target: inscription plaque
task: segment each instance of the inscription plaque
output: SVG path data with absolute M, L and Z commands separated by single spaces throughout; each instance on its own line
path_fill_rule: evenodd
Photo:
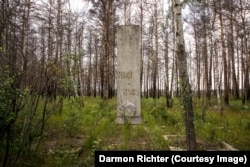
M 135 25 L 130 25 L 128 26 L 118 26 L 117 29 L 117 73 L 116 77 L 117 81 L 117 121 L 116 119 L 117 124 L 123 124 L 126 122 L 133 124 L 141 124 L 141 114 L 140 79 L 140 65 L 141 61 L 140 56 L 140 37 L 139 26 Z

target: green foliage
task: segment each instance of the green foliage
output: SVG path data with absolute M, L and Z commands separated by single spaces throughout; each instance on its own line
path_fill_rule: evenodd
M 241 107 L 242 105 L 240 100 L 230 101 L 230 106 L 224 107 L 224 109 L 222 115 L 218 112 L 217 108 L 216 108 L 212 106 L 208 107 L 206 117 L 206 121 L 201 121 L 198 116 L 195 121 L 196 127 L 196 131 L 198 138 L 202 138 L 208 141 L 224 141 L 228 143 L 241 150 L 249 150 L 250 148 L 250 140 L 249 136 L 250 132 L 248 128 L 247 129 L 248 125 L 250 116 L 250 112 L 245 109 Z M 196 112 L 196 116 L 200 114 Z M 196 110 L 199 111 L 201 110 Z
M 14 97 L 15 96 L 15 92 L 12 88 L 11 86 L 13 83 L 13 79 L 11 78 L 7 78 L 0 82 L 0 121 L 0 129 L 1 129 L 0 133 L 2 133 L 2 132 L 5 128 L 15 117 L 15 113 L 11 112 L 11 101 Z
M 162 135 L 174 135 L 181 136 L 185 134 L 183 119 L 183 107 L 180 99 L 175 99 L 173 107 L 169 109 L 165 107 L 165 98 L 155 99 L 146 99 L 142 98 L 142 110 L 143 124 L 134 126 L 130 124 L 120 125 L 116 125 L 116 99 L 108 100 L 103 100 L 99 97 L 95 98 L 89 97 L 84 99 L 84 106 L 79 105 L 79 101 L 83 101 L 82 97 L 78 99 L 72 98 L 64 99 L 61 113 L 55 112 L 51 113 L 52 115 L 48 117 L 44 131 L 44 135 L 38 149 L 36 146 L 38 141 L 36 137 L 40 134 L 36 132 L 39 126 L 34 126 L 41 118 L 40 112 L 43 107 L 44 100 L 40 99 L 38 111 L 32 122 L 34 124 L 28 134 L 33 136 L 34 143 L 30 148 L 31 154 L 36 156 L 31 159 L 26 160 L 27 157 L 22 156 L 22 160 L 19 164 L 26 162 L 26 166 L 30 166 L 38 164 L 41 166 L 94 166 L 94 150 L 168 150 L 170 142 L 164 139 Z M 217 102 L 203 102 L 194 98 L 195 121 L 196 133 L 198 139 L 209 143 L 217 143 L 224 141 L 231 144 L 236 148 L 246 150 L 250 149 L 250 121 L 250 112 L 248 108 L 242 108 L 240 101 L 233 101 L 230 106 L 224 109 L 222 117 L 218 111 L 212 107 Z M 23 128 L 22 123 L 27 112 L 22 112 L 20 119 L 17 123 L 21 132 Z M 201 119 L 202 105 L 206 105 L 206 122 Z M 50 103 L 46 105 L 49 113 L 53 108 L 54 104 Z M 181 145 L 181 140 L 178 139 L 178 143 Z M 15 141 L 21 141 L 20 139 Z
M 29 98 L 30 94 L 30 91 L 28 87 L 21 88 L 20 83 L 20 76 L 16 75 L 10 76 L 8 66 L 5 66 L 0 76 L 1 79 L 0 82 L 0 137 L 1 135 L 0 142 L 0 159 L 2 160 L 4 156 L 5 165 L 9 166 L 13 165 L 13 166 L 17 163 L 20 156 L 26 157 L 30 152 L 30 148 L 34 138 L 38 136 L 40 132 L 38 128 L 37 130 L 38 122 L 34 121 L 37 117 L 36 112 L 37 107 L 37 103 Z M 33 99 L 37 99 L 37 97 L 33 97 Z M 10 150 L 12 151 L 5 151 Z
M 80 122 L 78 121 L 79 119 L 79 114 L 77 112 L 73 112 L 71 111 L 68 116 L 64 119 L 62 125 L 63 123 L 63 129 L 67 132 L 69 136 L 71 136 L 75 135 L 77 127 L 80 126 Z

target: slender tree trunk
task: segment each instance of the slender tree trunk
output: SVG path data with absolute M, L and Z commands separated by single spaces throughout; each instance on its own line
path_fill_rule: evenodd
M 175 54 L 176 56 L 174 49 L 172 53 L 173 54 L 172 59 L 174 60 L 172 64 L 171 76 L 170 91 L 171 96 L 173 99 L 174 95 L 173 86 L 174 82 L 175 72 L 175 63 L 176 65 L 175 60 L 175 56 L 176 58 Z
M 244 81 L 245 75 L 245 63 L 244 58 L 243 54 L 244 56 L 244 50 L 243 52 L 244 48 L 243 37 L 241 37 L 241 70 L 242 68 L 241 76 L 241 80 L 242 86 L 241 84 L 242 88 L 242 104 L 245 105 L 246 98 L 245 97 L 245 90 L 246 92 L 245 87 L 245 79 Z
M 196 33 L 197 33 L 195 28 L 195 24 L 194 26 L 195 36 L 195 45 L 196 61 L 197 72 L 196 70 L 197 75 L 196 73 L 197 79 L 197 95 L 200 100 L 201 95 L 200 88 L 200 75 L 201 77 L 200 72 L 200 53 L 198 45 L 198 41 L 199 41 L 197 36 Z
M 88 48 L 89 54 L 89 62 L 88 73 L 88 77 L 87 81 L 88 79 L 87 88 L 87 96 L 91 96 L 91 86 L 92 82 L 91 84 L 92 78 L 92 33 L 90 29 L 89 38 L 89 50 Z
M 140 43 L 141 43 L 140 49 L 141 65 L 140 77 L 141 87 L 142 88 L 143 72 L 144 65 L 144 61 L 143 46 L 143 17 L 144 19 L 143 14 L 143 0 L 140 0 L 140 29 L 141 27 L 140 34 L 141 32 L 140 37 L 140 41 L 141 39 Z M 143 92 L 144 91 L 141 91 L 141 97 Z
M 176 51 L 178 62 L 178 68 L 181 81 L 182 96 L 184 108 L 184 115 L 185 125 L 186 135 L 187 149 L 190 150 L 196 150 L 197 148 L 196 137 L 195 132 L 194 119 L 193 106 L 191 90 L 191 86 L 189 82 L 189 77 L 187 71 L 187 60 L 184 43 L 184 38 L 182 20 L 181 7 L 180 0 L 174 0 L 174 7 L 175 23 L 176 47 Z
M 204 80 L 205 92 L 205 96 L 209 101 L 210 99 L 209 79 L 208 60 L 208 56 L 207 41 L 207 30 L 206 19 L 203 23 L 203 34 L 204 32 L 203 41 L 203 47 L 202 51 L 204 63 Z M 203 16 L 205 17 L 205 12 L 204 10 Z
M 212 41 L 213 43 L 212 38 L 211 36 L 211 40 L 210 45 L 211 46 L 210 51 L 210 55 L 209 70 L 209 81 L 208 82 L 210 83 L 208 83 L 210 94 L 210 98 L 212 95 L 212 75 L 213 61 L 213 55 L 212 57 L 213 53 L 212 45 L 213 47 Z
M 94 90 L 93 94 L 94 92 L 94 97 L 98 96 L 97 95 L 97 84 L 98 78 L 97 80 L 98 74 L 98 39 L 96 35 L 95 36 L 95 72 L 94 77 L 95 75 L 94 80 Z
M 239 99 L 239 92 L 237 80 L 236 75 L 235 65 L 234 46 L 234 38 L 233 33 L 234 35 L 233 22 L 233 13 L 231 10 L 230 15 L 230 32 L 228 36 L 229 40 L 228 38 L 229 51 L 229 55 L 231 59 L 232 65 L 232 86 L 233 96 L 235 99 Z
M 178 97 L 178 73 L 177 66 L 178 68 L 177 62 L 176 53 L 174 49 L 172 49 L 172 56 L 173 54 L 172 59 L 173 59 L 172 68 L 172 72 L 171 85 L 170 89 L 171 95 L 173 98 L 176 92 L 176 97 Z M 176 32 L 175 31 L 175 16 L 176 15 L 172 14 L 172 32 Z M 176 35 L 173 33 L 173 37 L 172 35 L 173 41 L 173 48 L 176 48 Z M 174 84 L 176 85 L 174 88 Z M 172 2 L 174 2 L 173 0 Z
M 220 23 L 221 37 L 222 53 L 223 62 L 224 74 L 223 72 L 224 80 L 224 101 L 225 105 L 229 105 L 229 97 L 228 92 L 229 94 L 228 85 L 228 69 L 227 64 L 226 51 L 224 35 L 224 25 L 222 15 L 222 11 L 221 2 L 222 4 L 221 0 L 217 3 L 219 3 L 219 19 Z
M 165 56 L 165 74 L 166 72 L 165 77 L 166 77 L 165 82 L 165 91 L 166 101 L 166 105 L 169 109 L 172 105 L 171 102 L 171 98 L 169 90 L 169 56 L 168 58 L 169 54 L 169 48 L 168 46 L 169 38 L 167 30 L 169 25 L 168 24 L 168 18 L 166 18 L 166 27 L 164 28 L 165 38 L 165 48 L 164 52 Z
M 218 109 L 219 113 L 223 114 L 222 113 L 221 101 L 220 88 L 221 84 L 220 83 L 220 75 L 219 77 L 220 73 L 219 64 L 217 48 L 217 44 L 215 41 L 214 46 L 214 53 L 215 51 L 214 58 L 215 56 L 214 61 L 214 78 L 215 82 L 216 94 L 218 106 Z
M 83 40 L 83 35 L 84 29 L 82 24 L 81 23 L 78 31 L 81 31 L 79 32 L 78 41 L 78 81 L 79 91 L 79 95 L 82 96 L 84 95 L 83 80 L 83 70 L 82 63 L 83 59 L 82 61 L 83 57 L 82 59 L 83 52 L 82 48 Z
M 109 95 L 110 79 L 110 72 L 112 72 L 112 70 L 110 68 L 110 60 L 111 56 L 110 56 L 112 48 L 112 35 L 111 28 L 113 21 L 114 10 L 113 12 L 114 5 L 113 7 L 114 0 L 110 0 L 108 1 L 100 1 L 102 8 L 102 12 L 103 16 L 102 21 L 103 26 L 102 39 L 103 54 L 101 68 L 102 76 L 102 95 L 101 95 L 103 99 L 106 99 L 110 97 Z
M 148 55 L 147 62 L 147 71 L 146 76 L 147 74 L 146 79 L 146 98 L 148 98 L 150 94 L 149 87 L 150 89 L 149 79 L 151 78 L 149 77 L 150 73 L 149 69 L 150 69 L 149 57 Z
M 155 3 L 154 8 L 154 17 L 152 21 L 154 23 L 153 25 L 154 37 L 155 49 L 153 61 L 153 67 L 152 71 L 153 73 L 152 77 L 153 81 L 152 85 L 153 87 L 153 98 L 156 99 L 157 97 L 157 84 L 158 68 L 158 25 L 157 21 L 158 23 L 157 16 L 157 8 Z M 152 37 L 153 39 L 153 36 Z M 152 42 L 153 44 L 153 41 Z

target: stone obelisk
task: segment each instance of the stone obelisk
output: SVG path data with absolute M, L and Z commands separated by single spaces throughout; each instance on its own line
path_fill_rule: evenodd
M 134 124 L 141 124 L 141 104 L 140 71 L 141 67 L 140 48 L 140 31 L 139 26 L 135 25 L 131 25 L 127 26 L 118 26 L 117 29 L 117 73 L 116 77 L 117 81 L 117 121 L 116 119 L 117 124 L 123 124 L 127 123 Z

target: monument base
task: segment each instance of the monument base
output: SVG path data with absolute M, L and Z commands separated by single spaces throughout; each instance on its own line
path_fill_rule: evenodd
M 130 124 L 137 125 L 142 123 L 142 120 L 140 116 L 127 117 L 121 116 L 117 116 L 116 120 L 116 124 L 124 124 L 129 123 Z

